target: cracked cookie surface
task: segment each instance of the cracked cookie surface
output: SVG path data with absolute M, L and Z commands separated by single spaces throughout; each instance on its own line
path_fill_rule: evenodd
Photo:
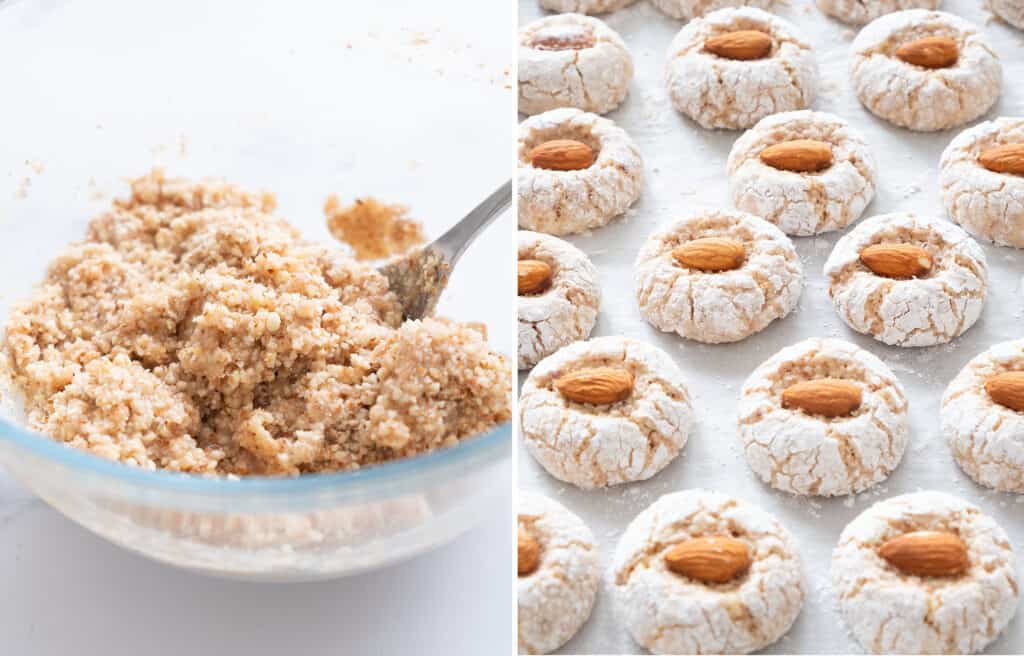
M 761 9 L 770 10 L 775 3 L 775 0 L 650 0 L 652 4 L 663 13 L 673 18 L 681 20 L 689 20 L 703 16 L 713 11 L 726 8 L 745 7 L 753 7 Z
M 858 99 L 871 113 L 896 125 L 918 131 L 937 131 L 961 125 L 983 115 L 999 99 L 1002 83 L 1002 67 L 988 40 L 974 24 L 947 12 L 913 9 L 885 15 L 865 26 L 858 34 L 851 47 L 850 76 Z M 927 37 L 944 37 L 952 39 L 957 45 L 958 57 L 952 65 L 939 68 L 927 68 L 904 61 L 895 55 L 901 46 Z
M 750 653 L 774 642 L 787 632 L 800 612 L 807 590 L 800 559 L 791 535 L 772 516 L 751 504 L 719 493 L 696 489 L 664 495 L 643 511 L 629 524 L 616 548 L 611 573 L 617 615 L 635 640 L 655 654 L 684 654 Z M 666 566 L 665 555 L 675 545 L 690 539 L 706 537 L 733 537 L 746 544 L 751 562 L 745 573 L 725 583 L 707 583 L 675 573 Z
M 715 11 L 688 23 L 673 40 L 668 52 L 666 83 L 674 108 L 706 128 L 745 129 L 770 114 L 806 108 L 814 101 L 819 85 L 819 72 L 812 48 L 798 33 L 793 24 L 757 8 L 743 7 Z M 731 32 L 748 30 L 763 32 L 771 38 L 771 50 L 765 58 L 752 60 L 733 60 L 713 54 L 704 49 L 705 40 Z
M 940 6 L 942 0 L 816 0 L 817 7 L 825 14 L 851 25 L 864 25 L 886 14 L 904 10 L 916 9 L 935 10 Z
M 948 342 L 970 328 L 980 316 L 987 290 L 987 264 L 983 250 L 964 230 L 947 221 L 917 216 L 911 213 L 893 213 L 875 216 L 863 221 L 838 241 L 825 264 L 824 273 L 830 282 L 828 291 L 838 314 L 850 328 L 887 344 L 906 347 L 929 346 Z M 921 247 L 934 261 L 930 272 L 919 278 L 896 279 L 879 275 L 864 265 L 860 258 L 861 253 L 868 245 L 896 243 Z
M 987 5 L 992 12 L 1001 19 L 1010 25 L 1019 29 L 1024 30 L 1024 4 L 1018 0 L 988 0 Z
M 757 368 L 743 385 L 739 405 L 739 434 L 748 464 L 764 482 L 779 490 L 796 494 L 830 496 L 857 493 L 887 478 L 901 461 L 909 438 L 908 403 L 902 386 L 887 366 L 871 353 L 842 340 L 812 338 L 783 349 Z M 861 390 L 862 398 L 859 407 L 848 416 L 829 417 L 783 406 L 782 393 L 793 385 L 823 378 L 838 379 L 853 383 Z
M 1012 618 L 1019 596 L 1015 556 L 1004 529 L 974 505 L 951 495 L 932 490 L 896 496 L 871 506 L 844 528 L 832 557 L 831 577 L 843 619 L 860 644 L 870 653 L 977 653 L 993 640 Z M 877 553 L 882 545 L 892 539 L 917 530 L 954 533 L 967 546 L 968 569 L 958 576 L 918 576 L 899 571 Z
M 633 4 L 636 0 L 539 0 L 539 6 L 543 9 L 563 13 L 572 12 L 584 14 L 593 14 L 611 12 Z
M 732 196 L 737 207 L 769 221 L 789 235 L 806 236 L 841 229 L 858 219 L 875 194 L 876 165 L 865 140 L 843 120 L 832 114 L 802 110 L 776 114 L 763 119 L 737 139 L 731 150 L 727 165 Z M 828 167 L 818 171 L 793 171 L 776 168 L 762 161 L 759 156 L 767 147 L 793 140 L 814 140 L 830 145 L 832 160 Z
M 678 455 L 686 443 L 694 418 L 689 392 L 682 379 L 682 373 L 669 356 L 659 349 L 635 340 L 621 337 L 601 337 L 567 346 L 542 361 L 532 370 L 523 387 L 520 398 L 521 433 L 528 452 L 555 478 L 586 489 L 644 480 L 659 472 Z M 624 399 L 613 403 L 598 405 L 573 401 L 561 394 L 556 386 L 563 374 L 608 367 L 629 372 L 633 381 L 631 393 Z

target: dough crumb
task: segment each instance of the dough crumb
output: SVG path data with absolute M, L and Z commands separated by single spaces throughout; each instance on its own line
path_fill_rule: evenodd
M 421 224 L 408 217 L 409 208 L 405 206 L 386 204 L 372 197 L 358 199 L 351 205 L 343 206 L 336 195 L 330 195 L 324 206 L 328 229 L 334 238 L 352 247 L 357 260 L 371 260 L 385 258 L 402 253 L 426 241 Z

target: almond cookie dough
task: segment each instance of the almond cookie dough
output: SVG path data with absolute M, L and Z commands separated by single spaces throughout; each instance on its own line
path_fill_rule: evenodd
M 563 14 L 542 18 L 523 27 L 519 34 L 518 79 L 518 110 L 525 114 L 535 114 L 562 107 L 575 107 L 586 111 L 604 114 L 616 108 L 626 96 L 633 73 L 632 57 L 621 37 L 601 20 L 579 14 Z
M 988 0 L 987 5 L 992 12 L 1001 19 L 1012 26 L 1024 31 L 1024 4 L 1019 0 Z
M 939 179 L 944 204 L 951 218 L 973 235 L 1004 246 L 1024 248 L 1024 118 L 1002 117 L 967 129 L 953 139 L 942 155 L 939 170 Z
M 764 218 L 789 235 L 804 236 L 842 229 L 858 218 L 875 195 L 876 166 L 865 140 L 843 120 L 832 114 L 803 110 L 777 114 L 764 118 L 735 142 L 730 153 L 727 166 L 733 200 L 738 208 Z
M 763 9 L 771 9 L 776 0 L 651 0 L 652 4 L 663 13 L 673 18 L 688 21 L 705 15 L 718 9 L 740 7 L 753 7 Z
M 634 640 L 656 654 L 739 654 L 752 652 L 774 642 L 787 632 L 800 612 L 807 591 L 800 560 L 792 536 L 771 515 L 746 502 L 715 492 L 696 489 L 664 495 L 643 511 L 628 525 L 615 551 L 611 574 L 617 613 Z
M 596 320 L 600 301 L 600 290 L 595 267 L 583 252 L 561 239 L 529 231 L 518 231 L 518 368 L 527 369 L 565 345 L 589 336 Z
M 800 37 L 791 23 L 759 9 L 744 7 L 718 10 L 690 22 L 675 37 L 669 49 L 666 76 L 668 92 L 676 109 L 705 128 L 741 129 L 750 127 L 769 114 L 807 108 L 816 97 L 819 81 L 818 67 L 811 46 Z
M 750 214 L 735 210 L 709 210 L 698 212 L 672 222 L 652 234 L 642 247 L 634 265 L 634 281 L 640 312 L 645 319 L 660 330 L 705 343 L 721 343 L 738 341 L 762 330 L 775 320 L 786 316 L 796 305 L 804 283 L 802 265 L 791 242 L 778 228 Z
M 975 25 L 957 16 L 945 12 L 914 9 L 884 15 L 862 29 L 853 42 L 850 71 L 853 86 L 860 102 L 875 115 L 896 125 L 918 131 L 934 131 L 948 129 L 971 121 L 985 113 L 1000 96 L 1002 81 L 1002 67 L 989 42 Z
M 690 396 L 679 369 L 667 354 L 649 345 L 624 337 L 602 337 L 569 345 L 543 360 L 532 370 L 523 387 L 520 398 L 521 433 L 528 452 L 555 478 L 588 489 L 647 479 L 656 474 L 677 456 L 686 443 L 693 420 Z
M 539 6 L 543 9 L 562 13 L 571 12 L 586 14 L 595 14 L 616 11 L 632 4 L 637 0 L 539 0 Z
M 902 459 L 909 438 L 908 407 L 904 389 L 888 367 L 872 354 L 843 340 L 812 338 L 781 350 L 756 369 L 742 386 L 739 408 L 739 434 L 749 466 L 766 483 L 779 490 L 795 494 L 829 496 L 857 493 L 887 478 Z
M 643 164 L 638 148 L 626 132 L 607 119 L 577 109 L 562 108 L 527 118 L 520 126 L 518 148 L 518 220 L 521 228 L 562 236 L 581 232 L 606 225 L 612 218 L 622 214 L 639 198 L 643 181 Z
M 897 496 L 872 505 L 844 528 L 832 557 L 831 577 L 843 619 L 860 644 L 871 653 L 978 653 L 1012 620 L 1019 594 L 1015 556 L 1004 529 L 975 506 L 956 497 L 935 490 Z
M 936 10 L 940 5 L 942 0 L 816 0 L 817 7 L 825 14 L 833 17 L 845 23 L 858 26 L 866 24 L 883 15 L 899 11 L 913 9 L 921 9 Z
M 965 366 L 948 386 L 942 400 L 941 413 L 942 433 L 961 468 L 979 484 L 1002 491 L 1024 493 L 1024 339 L 997 344 L 974 358 Z
M 864 221 L 839 240 L 825 264 L 824 273 L 830 280 L 829 293 L 838 314 L 850 328 L 887 344 L 905 347 L 929 346 L 948 342 L 968 330 L 980 316 L 987 289 L 987 265 L 984 251 L 962 229 L 948 222 L 907 213 L 892 213 L 875 216 Z
M 518 654 L 545 654 L 557 649 L 575 635 L 590 616 L 601 579 L 600 564 L 592 532 L 577 516 L 555 501 L 537 494 L 520 491 L 518 518 L 518 575 L 517 580 Z

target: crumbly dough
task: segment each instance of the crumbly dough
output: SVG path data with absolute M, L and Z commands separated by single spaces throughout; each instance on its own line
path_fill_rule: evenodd
M 942 154 L 939 170 L 939 179 L 944 204 L 951 218 L 973 235 L 1006 246 L 1024 248 L 1024 176 L 993 172 L 980 165 L 977 160 L 979 153 L 992 147 L 1024 142 L 1024 118 L 1001 117 L 995 120 L 981 123 L 964 131 L 954 138 Z
M 687 21 L 704 16 L 709 13 L 718 9 L 740 7 L 753 7 L 761 9 L 770 10 L 777 0 L 651 0 L 652 4 L 663 13 L 673 18 Z
M 778 228 L 753 215 L 735 210 L 710 210 L 698 212 L 672 222 L 652 234 L 641 248 L 634 265 L 634 283 L 640 311 L 643 317 L 660 330 L 705 343 L 721 343 L 738 341 L 762 330 L 775 320 L 785 317 L 797 304 L 803 285 L 803 268 L 792 243 Z M 718 272 L 705 272 L 684 267 L 672 257 L 673 249 L 689 241 L 707 237 L 724 237 L 743 243 L 746 253 L 745 262 L 737 269 Z
M 838 241 L 824 267 L 824 274 L 830 279 L 829 293 L 838 314 L 851 328 L 887 344 L 906 347 L 929 346 L 948 342 L 970 328 L 980 316 L 987 289 L 987 262 L 981 247 L 960 228 L 947 221 L 917 216 L 911 213 L 889 213 L 866 219 Z M 919 278 L 894 279 L 877 275 L 860 262 L 860 252 L 868 246 L 880 243 L 909 243 L 927 250 L 934 260 L 931 273 Z
M 369 260 L 386 258 L 406 251 L 426 241 L 421 224 L 408 217 L 409 208 L 402 205 L 385 204 L 374 198 L 357 199 L 352 205 L 343 206 L 337 196 L 331 194 L 323 206 L 329 232 L 338 240 L 351 246 L 357 260 Z
M 665 495 L 639 514 L 626 528 L 615 552 L 611 574 L 617 614 L 634 639 L 655 654 L 736 654 L 752 652 L 774 642 L 787 632 L 801 610 L 806 593 L 806 584 L 793 538 L 772 516 L 749 503 L 716 492 L 694 489 Z M 747 543 L 752 560 L 749 570 L 734 581 L 710 585 L 672 572 L 665 565 L 664 554 L 676 544 L 687 539 L 730 535 Z
M 643 182 L 643 164 L 639 150 L 628 134 L 608 119 L 576 109 L 562 108 L 531 117 L 520 123 L 518 148 L 518 219 L 520 227 L 559 236 L 578 233 L 605 225 L 613 218 L 622 214 L 639 198 Z M 596 156 L 592 166 L 582 170 L 560 171 L 535 168 L 530 161 L 530 152 L 537 145 L 555 139 L 575 139 L 593 147 Z
M 519 491 L 518 527 L 527 531 L 540 543 L 541 553 L 539 568 L 530 575 L 517 577 L 518 631 L 518 654 L 547 654 L 557 649 L 575 635 L 590 616 L 600 583 L 601 567 L 593 534 L 580 518 L 560 504 L 542 495 Z
M 714 11 L 685 25 L 674 39 L 669 49 L 666 76 L 668 91 L 675 108 L 705 128 L 745 129 L 750 127 L 769 114 L 807 108 L 816 97 L 819 83 L 818 67 L 810 43 L 800 37 L 793 24 L 757 8 L 744 7 Z M 770 35 L 774 43 L 769 57 L 758 60 L 742 61 L 723 58 L 704 51 L 704 42 L 709 38 L 738 30 L 758 30 Z
M 983 386 L 989 377 L 1011 371 L 1024 371 L 1024 339 L 997 344 L 972 359 L 949 384 L 943 396 L 940 415 L 943 435 L 955 458 L 963 470 L 978 483 L 997 490 L 1024 493 L 1024 413 L 1015 411 L 993 401 Z
M 858 26 L 866 24 L 883 15 L 903 10 L 916 9 L 936 10 L 941 4 L 941 0 L 816 0 L 817 7 L 825 14 L 833 17 L 845 23 Z
M 842 229 L 859 218 L 875 194 L 877 172 L 874 159 L 863 137 L 839 117 L 826 113 L 803 110 L 776 114 L 763 119 L 735 141 L 730 153 L 727 166 L 732 197 L 738 208 L 764 218 L 789 235 L 804 236 Z M 811 139 L 831 144 L 834 163 L 819 172 L 799 172 L 780 170 L 761 162 L 759 155 L 765 148 L 783 142 L 801 139 Z
M 491 351 L 477 330 L 438 318 L 400 324 L 400 310 L 382 275 L 327 248 L 303 241 L 290 225 L 273 215 L 273 197 L 246 193 L 224 182 L 171 180 L 156 172 L 132 182 L 132 196 L 90 221 L 86 241 L 72 245 L 51 263 L 47 276 L 31 298 L 16 308 L 8 320 L 3 346 L 9 378 L 24 399 L 29 426 L 67 444 L 140 467 L 200 473 L 277 475 L 354 468 L 449 445 L 509 418 L 510 372 L 505 359 Z
M 880 502 L 865 510 L 845 528 L 833 553 L 831 577 L 844 621 L 859 643 L 870 653 L 918 654 L 977 653 L 990 643 L 1013 617 L 1019 594 L 1015 555 L 1003 528 L 972 504 L 951 495 L 933 490 L 896 496 Z M 968 547 L 970 566 L 964 574 L 953 577 L 920 577 L 900 572 L 877 554 L 883 542 L 914 531 L 955 532 Z
M 973 24 L 957 16 L 945 12 L 914 9 L 884 15 L 862 29 L 852 43 L 850 73 L 853 86 L 860 102 L 875 115 L 896 125 L 918 131 L 938 131 L 961 125 L 982 115 L 996 102 L 1001 92 L 1002 68 L 998 57 L 984 34 Z M 896 50 L 905 43 L 932 36 L 950 37 L 959 44 L 959 58 L 955 64 L 947 68 L 929 69 L 907 63 L 895 57 Z
M 632 57 L 622 38 L 601 20 L 580 14 L 570 13 L 544 17 L 525 26 L 519 31 L 518 72 L 518 112 L 531 115 L 562 107 L 573 107 L 602 115 L 616 108 L 626 96 L 633 73 Z M 578 45 L 552 45 L 574 43 Z
M 1019 0 L 988 0 L 987 4 L 990 10 L 1001 19 L 1012 26 L 1024 31 L 1024 3 Z
M 783 349 L 757 368 L 743 384 L 739 406 L 739 434 L 749 466 L 764 482 L 777 489 L 794 494 L 832 496 L 860 492 L 888 477 L 902 459 L 909 438 L 908 405 L 903 388 L 890 369 L 874 355 L 843 340 L 812 338 Z M 835 378 L 853 382 L 862 390 L 862 404 L 849 416 L 831 418 L 782 407 L 781 398 L 784 389 L 798 383 L 822 378 Z
M 532 370 L 523 387 L 520 398 L 521 433 L 528 452 L 555 478 L 588 489 L 647 479 L 656 474 L 678 455 L 686 443 L 694 419 L 690 396 L 679 369 L 667 354 L 656 348 L 632 339 L 620 337 L 602 337 L 572 344 L 543 360 Z M 588 367 L 621 367 L 631 372 L 635 380 L 631 395 L 623 401 L 601 406 L 577 403 L 562 396 L 555 388 L 555 381 L 565 373 Z
M 572 12 L 584 14 L 595 14 L 616 11 L 632 4 L 637 0 L 539 0 L 539 6 L 543 9 L 563 13 Z
M 518 327 L 518 369 L 526 369 L 568 344 L 588 337 L 596 321 L 600 302 L 600 291 L 596 268 L 582 251 L 565 241 L 551 236 L 529 231 L 518 231 L 518 258 L 544 261 L 552 268 L 553 276 L 550 288 L 538 296 L 517 296 Z

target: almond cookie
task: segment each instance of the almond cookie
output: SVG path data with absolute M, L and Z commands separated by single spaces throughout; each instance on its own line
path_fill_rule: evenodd
M 816 0 L 817 7 L 825 14 L 833 17 L 847 24 L 860 26 L 868 23 L 883 15 L 899 11 L 913 9 L 923 9 L 936 10 L 940 5 L 942 0 Z
M 545 17 L 521 28 L 519 36 L 518 77 L 518 108 L 521 113 L 535 114 L 561 107 L 573 107 L 600 114 L 611 111 L 625 98 L 633 72 L 632 57 L 620 36 L 599 19 L 573 13 Z
M 776 0 L 651 0 L 652 4 L 663 13 L 673 18 L 689 21 L 694 18 L 698 18 L 718 9 L 740 7 L 753 7 L 763 9 L 771 9 Z
M 963 470 L 979 484 L 1002 491 L 1024 493 L 1024 339 L 997 344 L 974 358 L 966 365 L 948 386 L 942 400 L 941 412 L 942 432 L 955 458 Z
M 572 234 L 603 226 L 626 211 L 639 197 L 643 180 L 643 165 L 638 148 L 626 132 L 607 119 L 577 109 L 562 108 L 531 117 L 520 124 L 518 148 L 518 221 L 521 228 L 557 235 Z
M 795 494 L 829 496 L 857 493 L 887 478 L 902 459 L 909 437 L 906 393 L 887 365 L 870 353 L 843 340 L 812 338 L 781 350 L 756 369 L 743 385 L 739 406 L 739 434 L 749 466 L 766 483 L 779 490 Z
M 982 115 L 995 103 L 1001 92 L 1002 67 L 989 42 L 975 25 L 957 16 L 944 12 L 914 9 L 884 15 L 862 29 L 853 42 L 850 72 L 856 94 L 861 103 L 875 115 L 896 125 L 918 131 L 936 131 L 958 126 Z
M 818 69 L 811 46 L 800 37 L 792 24 L 757 8 L 720 9 L 692 21 L 682 28 L 670 46 L 666 71 L 666 83 L 674 107 L 705 128 L 741 129 L 750 127 L 766 116 L 779 112 L 807 108 L 816 97 L 819 81 Z
M 943 152 L 940 163 L 939 178 L 944 204 L 951 218 L 972 234 L 1000 245 L 1024 248 L 1024 118 L 1003 118 L 982 123 L 966 130 L 956 137 Z
M 1015 555 L 1004 530 L 977 507 L 952 495 L 932 490 L 897 496 L 878 503 L 865 510 L 844 529 L 832 556 L 831 579 L 845 623 L 864 649 L 872 653 L 977 653 L 993 640 L 1012 618 L 1019 597 Z
M 738 654 L 752 652 L 778 640 L 790 627 L 801 610 L 807 589 L 799 557 L 792 536 L 771 515 L 744 501 L 715 492 L 695 489 L 664 495 L 637 516 L 626 529 L 616 549 L 611 574 L 617 614 L 635 640 L 655 654 Z
M 1024 30 L 1024 3 L 1019 0 L 988 0 L 988 8 L 1001 19 L 1007 23 L 1019 29 Z
M 563 240 L 536 232 L 518 231 L 518 368 L 523 369 L 531 367 L 541 359 L 570 343 L 588 337 L 595 323 L 600 302 L 600 291 L 595 267 L 583 252 Z
M 789 235 L 804 236 L 842 229 L 858 218 L 875 195 L 876 166 L 865 140 L 843 120 L 832 114 L 803 110 L 777 114 L 764 118 L 735 142 L 730 153 L 727 166 L 733 200 L 738 208 L 763 217 Z
M 571 12 L 586 14 L 595 14 L 615 11 L 633 4 L 636 0 L 539 0 L 539 6 L 546 10 L 564 13 Z
M 891 213 L 868 218 L 839 240 L 825 264 L 824 273 L 830 279 L 829 293 L 838 314 L 849 327 L 887 344 L 905 347 L 929 346 L 948 342 L 970 328 L 980 316 L 987 289 L 987 263 L 982 249 L 965 231 L 951 223 L 908 213 Z
M 576 634 L 591 614 L 601 577 L 599 560 L 592 532 L 577 516 L 555 501 L 540 495 L 521 491 L 519 495 L 518 528 L 517 598 L 518 622 L 518 654 L 546 654 L 560 647 Z
M 738 341 L 762 330 L 775 320 L 786 316 L 796 305 L 804 283 L 802 266 L 791 241 L 776 227 L 753 215 L 735 210 L 705 210 L 674 221 L 652 234 L 641 248 L 634 266 L 634 281 L 640 312 L 645 319 L 660 330 L 705 343 L 721 343 Z
M 624 337 L 603 337 L 569 345 L 541 361 L 528 376 L 520 396 L 521 432 L 528 451 L 553 477 L 586 489 L 647 479 L 656 474 L 677 456 L 686 443 L 693 418 L 690 396 L 679 369 L 668 355 L 654 347 Z

